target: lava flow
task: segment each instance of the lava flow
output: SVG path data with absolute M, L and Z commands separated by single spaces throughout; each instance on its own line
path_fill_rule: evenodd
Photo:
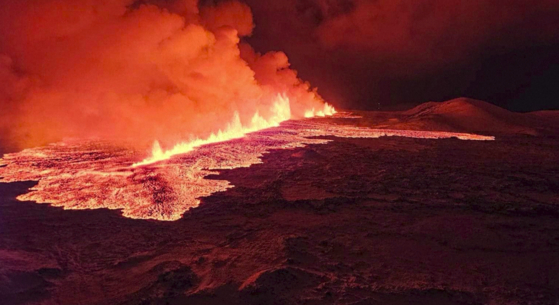
M 322 137 L 376 138 L 384 136 L 393 136 L 434 139 L 455 137 L 464 140 L 493 140 L 493 137 L 461 133 L 375 129 L 345 125 L 348 116 L 338 114 L 330 118 L 295 120 L 288 120 L 278 126 L 251 133 L 246 129 L 241 131 L 247 135 L 228 141 L 212 143 L 217 137 L 182 146 L 190 150 L 180 155 L 178 151 L 163 154 L 168 160 L 146 166 L 131 167 L 141 154 L 132 148 L 116 147 L 108 143 L 79 140 L 71 140 L 6 155 L 0 161 L 7 166 L 0 167 L 1 182 L 9 182 L 35 180 L 39 183 L 28 192 L 17 199 L 48 203 L 68 209 L 95 209 L 99 208 L 120 209 L 125 217 L 142 219 L 177 220 L 188 210 L 199 205 L 201 198 L 234 187 L 227 180 L 205 179 L 206 175 L 219 174 L 218 170 L 246 167 L 259 163 L 263 154 L 274 149 L 289 149 L 314 144 L 325 144 L 331 141 Z

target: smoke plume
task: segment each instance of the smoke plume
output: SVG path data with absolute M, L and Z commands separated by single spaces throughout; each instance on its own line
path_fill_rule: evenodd
M 67 137 L 100 137 L 106 139 L 123 139 L 145 146 L 156 140 L 168 146 L 182 140 L 204 136 L 224 128 L 237 112 L 242 122 L 248 122 L 256 112 L 265 118 L 269 115 L 273 99 L 279 94 L 285 94 L 291 101 L 292 116 L 303 117 L 305 109 L 319 107 L 324 103 L 319 95 L 297 77 L 297 73 L 290 69 L 286 55 L 280 52 L 258 54 L 247 44 L 240 42 L 241 37 L 251 35 L 254 27 L 250 7 L 235 1 L 220 2 L 216 5 L 202 6 L 195 0 L 168 1 L 94 0 L 77 1 L 69 0 L 2 0 L 0 14 L 0 130 L 3 136 L 20 147 L 41 144 Z

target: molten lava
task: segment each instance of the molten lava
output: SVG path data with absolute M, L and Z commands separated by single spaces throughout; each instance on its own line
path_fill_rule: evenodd
M 50 204 L 68 209 L 92 209 L 105 208 L 122 210 L 123 216 L 131 218 L 166 220 L 177 220 L 188 210 L 199 205 L 200 198 L 234 187 L 227 180 L 205 179 L 206 176 L 218 174 L 217 170 L 247 167 L 260 162 L 263 154 L 273 149 L 289 149 L 314 144 L 326 144 L 332 140 L 316 137 L 378 138 L 384 136 L 393 136 L 432 139 L 449 138 L 453 137 L 464 140 L 493 140 L 493 137 L 461 133 L 374 129 L 344 124 L 351 116 L 342 113 L 329 118 L 294 120 L 285 121 L 279 126 L 249 133 L 254 124 L 243 129 L 233 123 L 231 129 L 239 133 L 225 131 L 208 139 L 181 145 L 174 151 L 160 153 L 169 160 L 148 166 L 131 167 L 142 154 L 131 148 L 119 147 L 103 142 L 71 140 L 6 155 L 0 161 L 7 166 L 0 168 L 0 176 L 3 182 L 28 181 L 33 180 L 39 182 L 29 193 L 19 196 L 17 200 L 27 200 Z M 287 116 L 287 111 L 277 111 L 277 121 L 267 123 L 276 125 Z M 286 103 L 282 96 L 278 101 L 280 106 Z M 221 142 L 229 136 L 236 139 Z
M 325 102 L 324 109 L 316 111 L 314 107 L 310 110 L 306 111 L 304 115 L 306 117 L 304 118 L 321 117 L 330 116 L 337 113 L 333 106 L 330 105 L 326 103 Z
M 265 119 L 256 112 L 252 118 L 248 126 L 243 126 L 240 119 L 238 112 L 235 112 L 232 120 L 224 131 L 220 130 L 216 133 L 212 133 L 208 138 L 203 139 L 197 138 L 191 141 L 177 144 L 169 150 L 163 151 L 158 142 L 154 143 L 151 156 L 141 162 L 133 164 L 134 167 L 145 165 L 168 159 L 176 155 L 187 153 L 200 146 L 240 138 L 249 133 L 272 127 L 277 127 L 280 123 L 288 120 L 292 117 L 289 98 L 285 94 L 278 95 L 271 109 L 272 115 L 269 119 Z M 323 110 L 317 111 L 313 109 L 305 113 L 305 117 L 309 118 L 317 116 L 321 117 L 330 116 L 336 113 L 335 108 L 325 102 Z

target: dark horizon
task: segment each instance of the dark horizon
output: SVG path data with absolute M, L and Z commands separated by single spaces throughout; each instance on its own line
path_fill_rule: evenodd
M 518 1 L 511 3 L 497 3 L 481 0 L 468 4 L 455 1 L 414 1 L 396 1 L 394 5 L 386 1 L 378 1 L 373 11 L 367 1 L 345 0 L 330 1 L 310 0 L 300 1 L 294 0 L 271 4 L 262 1 L 244 0 L 252 9 L 256 26 L 253 35 L 245 39 L 258 51 L 282 50 L 287 54 L 294 69 L 298 71 L 301 78 L 310 82 L 326 100 L 341 108 L 368 110 L 390 110 L 407 108 L 429 101 L 443 101 L 460 97 L 466 97 L 485 101 L 510 110 L 521 112 L 559 109 L 559 39 L 554 29 L 559 28 L 559 3 L 544 1 L 530 6 Z M 383 16 L 382 20 L 364 24 L 362 15 Z M 344 31 L 350 38 L 328 37 Z M 403 18 L 406 25 L 393 24 Z M 406 39 L 403 34 L 411 41 L 398 41 Z M 360 30 L 360 36 L 353 33 Z

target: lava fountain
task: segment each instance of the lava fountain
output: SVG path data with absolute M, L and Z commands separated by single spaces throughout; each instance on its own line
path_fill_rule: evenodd
M 290 102 L 288 97 L 284 94 L 279 94 L 271 109 L 272 115 L 269 119 L 265 119 L 256 112 L 247 126 L 242 125 L 239 115 L 236 111 L 233 118 L 224 131 L 220 130 L 216 133 L 213 133 L 208 137 L 204 139 L 197 138 L 191 141 L 177 144 L 171 149 L 163 151 L 157 141 L 154 143 L 151 156 L 140 162 L 132 165 L 135 167 L 145 165 L 168 159 L 176 155 L 187 153 L 200 146 L 240 138 L 249 133 L 272 127 L 277 127 L 282 122 L 289 120 L 291 117 Z M 325 102 L 323 110 L 316 111 L 313 109 L 305 112 L 305 117 L 308 118 L 318 116 L 322 117 L 326 116 L 330 116 L 336 113 L 336 109 Z

